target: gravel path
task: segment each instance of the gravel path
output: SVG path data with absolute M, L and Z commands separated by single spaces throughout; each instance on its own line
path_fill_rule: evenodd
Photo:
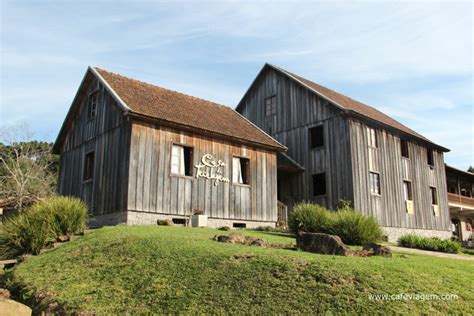
M 470 256 L 457 254 L 453 254 L 438 252 L 423 250 L 418 249 L 408 248 L 393 246 L 387 246 L 393 251 L 407 253 L 412 254 L 416 254 L 432 256 L 444 258 L 458 259 L 461 260 L 474 261 L 474 256 Z

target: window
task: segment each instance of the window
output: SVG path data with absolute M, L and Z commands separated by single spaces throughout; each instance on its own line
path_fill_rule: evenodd
M 374 172 L 370 172 L 369 176 L 370 180 L 370 189 L 372 194 L 376 194 L 379 195 L 381 194 L 380 183 L 380 176 L 379 174 Z
M 427 162 L 429 166 L 434 166 L 434 154 L 432 149 L 427 149 Z
M 310 148 L 316 148 L 324 146 L 324 132 L 323 125 L 321 125 L 309 129 L 310 143 Z
M 234 222 L 233 224 L 233 228 L 246 228 L 246 223 L 240 223 Z
M 249 159 L 240 157 L 234 157 L 233 160 L 233 183 L 238 184 L 250 184 L 250 168 Z
M 171 171 L 171 173 L 177 175 L 192 176 L 192 156 L 193 150 L 191 147 L 173 144 L 172 147 Z
M 313 185 L 313 196 L 319 196 L 326 195 L 326 178 L 325 173 L 318 173 L 320 174 L 316 174 L 312 175 Z
M 84 160 L 84 164 L 83 181 L 85 181 L 92 180 L 93 176 L 94 168 L 94 153 L 93 151 L 86 154 Z
M 375 129 L 373 128 L 368 127 L 367 130 L 368 143 L 369 147 L 378 148 L 377 134 L 376 133 Z
M 411 182 L 409 181 L 403 181 L 404 197 L 405 200 L 409 200 L 412 201 L 413 199 L 412 195 L 412 191 Z
M 277 98 L 276 96 L 272 96 L 265 99 L 265 114 L 267 117 L 270 116 L 275 115 L 277 112 Z
M 431 199 L 431 201 L 432 205 L 436 205 L 438 204 L 437 199 L 437 191 L 435 187 L 430 187 Z
M 87 118 L 90 119 L 96 117 L 97 111 L 98 96 L 98 92 L 96 91 L 89 95 L 88 101 L 87 114 Z
M 403 139 L 402 138 L 400 143 L 401 145 L 401 156 L 407 158 L 409 158 L 409 154 L 408 143 L 406 140 Z

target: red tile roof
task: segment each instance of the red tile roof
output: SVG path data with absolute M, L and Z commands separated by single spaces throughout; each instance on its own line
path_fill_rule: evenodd
M 194 97 L 181 93 L 129 78 L 98 68 L 94 68 L 124 102 L 130 109 L 132 113 L 210 132 L 230 137 L 237 140 L 242 140 L 267 147 L 271 147 L 280 150 L 285 150 L 286 148 L 261 130 L 237 112 L 229 107 Z

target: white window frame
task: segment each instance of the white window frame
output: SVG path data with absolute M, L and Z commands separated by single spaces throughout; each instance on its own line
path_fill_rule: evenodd
M 250 179 L 251 175 L 250 174 L 250 170 L 248 170 L 247 179 L 248 183 L 244 183 L 242 174 L 243 174 L 241 166 L 242 166 L 241 161 L 241 159 L 245 159 L 249 161 L 247 168 L 250 168 L 250 162 L 249 158 L 243 157 L 233 156 L 232 161 L 232 180 L 233 184 L 244 185 L 250 185 Z
M 372 148 L 378 148 L 378 143 L 377 134 L 375 129 L 370 127 L 367 127 L 367 134 L 368 146 Z

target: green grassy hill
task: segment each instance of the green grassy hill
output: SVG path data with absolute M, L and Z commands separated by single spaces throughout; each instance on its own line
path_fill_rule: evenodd
M 17 266 L 9 275 L 10 287 L 20 287 L 24 300 L 35 297 L 45 305 L 56 301 L 68 311 L 92 311 L 100 313 L 193 313 L 318 313 L 330 311 L 336 313 L 350 312 L 361 313 L 420 313 L 473 312 L 474 300 L 474 289 L 470 284 L 474 278 L 474 262 L 421 256 L 395 254 L 394 258 L 372 257 L 368 258 L 327 256 L 280 249 L 267 249 L 250 246 L 218 243 L 210 239 L 215 235 L 228 233 L 212 229 L 165 227 L 130 227 L 120 226 L 102 229 L 50 252 L 30 259 Z M 368 299 L 369 294 L 400 294 L 456 294 L 460 299 L 451 301 L 434 300 L 380 301 Z M 246 235 L 256 236 L 277 244 L 295 243 L 293 238 L 264 232 L 242 231 Z

